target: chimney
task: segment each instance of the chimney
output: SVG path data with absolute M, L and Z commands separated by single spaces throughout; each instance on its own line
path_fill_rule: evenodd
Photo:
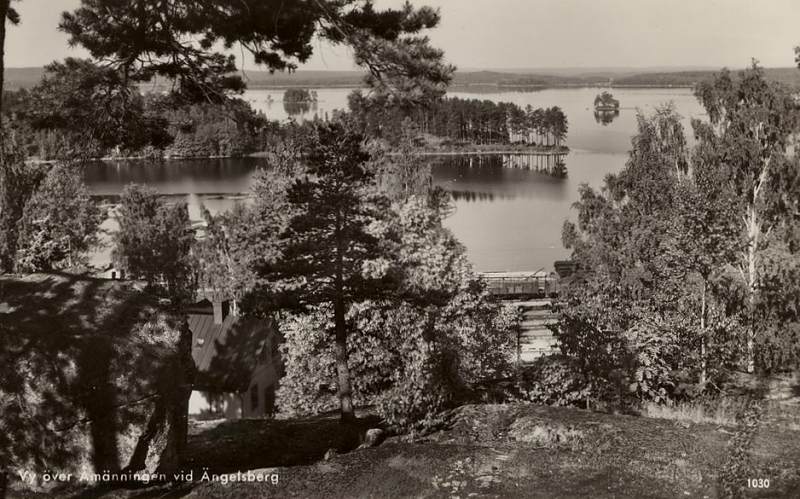
M 214 325 L 221 325 L 228 314 L 229 310 L 229 303 L 226 301 L 214 301 L 213 305 Z

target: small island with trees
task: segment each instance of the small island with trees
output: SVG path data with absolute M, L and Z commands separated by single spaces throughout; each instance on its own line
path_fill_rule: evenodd
M 615 118 L 619 116 L 619 101 L 613 98 L 612 94 L 604 90 L 602 93 L 597 95 L 594 101 L 594 115 L 596 122 L 606 126 L 610 124 Z
M 612 94 L 606 91 L 601 92 L 603 93 L 597 95 L 594 101 L 594 106 L 595 110 L 600 111 L 619 111 L 619 101 L 615 99 Z
M 318 97 L 316 91 L 305 88 L 290 88 L 285 91 L 283 98 L 284 109 L 289 116 L 298 116 L 303 115 L 317 108 Z

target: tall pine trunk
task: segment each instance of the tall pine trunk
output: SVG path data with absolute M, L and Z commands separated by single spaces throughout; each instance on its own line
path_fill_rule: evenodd
M 4 88 L 4 50 L 6 30 L 6 19 L 10 5 L 10 0 L 0 0 L 0 125 L 2 125 L 3 90 Z
M 334 300 L 334 313 L 336 341 L 336 364 L 338 377 L 341 419 L 345 422 L 354 421 L 355 417 L 352 399 L 352 390 L 350 380 L 348 364 L 347 343 L 347 327 L 345 317 L 345 306 L 344 302 L 340 297 Z
M 345 422 L 355 421 L 355 417 L 352 399 L 352 390 L 349 373 L 347 346 L 347 327 L 345 314 L 344 285 L 344 249 L 342 245 L 341 224 L 339 220 L 335 231 L 338 237 L 336 257 L 335 294 L 333 302 L 334 312 L 336 363 L 338 379 L 340 404 L 341 420 Z
M 3 134 L 5 133 L 2 127 L 2 111 L 4 82 L 4 51 L 6 28 L 6 19 L 10 4 L 10 0 L 0 0 L 0 140 L 4 140 Z M 2 456 L 0 456 L 0 499 L 6 498 L 7 480 L 7 473 L 6 468 L 8 464 Z M 4 265 L 0 264 L 0 268 Z M 0 167 L 5 166 L 0 164 Z

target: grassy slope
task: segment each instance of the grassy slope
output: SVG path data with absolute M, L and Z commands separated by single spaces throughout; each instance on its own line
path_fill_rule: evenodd
M 390 441 L 377 448 L 357 451 L 312 465 L 274 469 L 280 476 L 279 486 L 243 483 L 223 485 L 218 483 L 199 485 L 187 498 L 326 497 L 351 498 L 386 497 L 490 497 L 527 498 L 585 497 L 604 498 L 716 497 L 716 474 L 726 458 L 726 444 L 733 429 L 711 425 L 677 424 L 673 421 L 594 413 L 575 409 L 522 405 L 467 406 L 456 412 L 448 428 L 415 442 Z M 790 491 L 800 490 L 800 432 L 763 429 L 757 434 L 754 452 L 757 457 L 753 477 L 771 478 L 772 489 L 758 497 L 790 497 Z
M 143 494 L 130 491 L 103 495 L 106 499 L 128 497 L 185 497 L 189 499 L 231 498 L 465 498 L 469 497 L 536 498 L 632 498 L 717 497 L 716 477 L 727 456 L 727 443 L 737 428 L 584 411 L 579 409 L 510 404 L 466 406 L 453 411 L 445 428 L 411 442 L 394 437 L 378 447 L 340 454 L 328 461 L 320 460 L 326 448 L 353 449 L 357 431 L 344 431 L 333 418 L 292 422 L 258 420 L 230 422 L 192 436 L 189 451 L 195 458 L 191 468 L 209 467 L 210 473 L 252 469 L 279 474 L 279 485 L 252 483 L 196 483 L 174 489 L 154 488 Z M 767 424 L 757 431 L 753 448 L 752 476 L 741 478 L 770 478 L 772 487 L 768 491 L 748 492 L 748 497 L 794 497 L 794 491 L 800 490 L 800 431 L 783 429 Z

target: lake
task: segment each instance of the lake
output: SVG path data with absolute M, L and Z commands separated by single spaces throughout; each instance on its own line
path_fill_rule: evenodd
M 503 91 L 454 88 L 448 95 L 463 98 L 473 98 L 512 102 L 524 107 L 529 104 L 535 108 L 560 106 L 570 120 L 567 144 L 572 151 L 563 158 L 569 175 L 560 179 L 545 172 L 514 167 L 516 162 L 497 157 L 450 157 L 434 159 L 434 183 L 452 192 L 456 210 L 444 223 L 466 247 L 470 259 L 477 271 L 518 270 L 552 270 L 554 261 L 567 258 L 570 252 L 561 245 L 561 232 L 564 221 L 576 216 L 571 207 L 578 198 L 578 188 L 583 182 L 598 188 L 607 174 L 619 171 L 625 164 L 632 134 L 635 133 L 637 109 L 649 114 L 658 106 L 672 101 L 682 116 L 690 144 L 692 143 L 690 119 L 704 117 L 704 111 L 689 89 L 613 89 L 614 97 L 620 101 L 621 108 L 617 116 L 595 117 L 593 100 L 601 88 L 551 89 L 536 91 Z M 130 182 L 144 183 L 177 200 L 186 200 L 193 220 L 200 220 L 200 206 L 204 205 L 213 213 L 229 208 L 248 192 L 256 168 L 267 166 L 265 159 L 244 158 L 240 159 L 180 160 L 158 163 L 140 162 L 109 162 L 92 164 L 86 171 L 86 180 L 93 195 L 116 196 Z M 263 111 L 270 119 L 286 120 L 289 116 L 282 102 L 283 90 L 249 90 L 244 97 L 255 109 Z M 349 89 L 317 89 L 319 102 L 300 118 L 309 118 L 346 107 Z M 109 249 L 92 256 L 95 265 L 109 261 Z M 114 220 L 104 223 L 105 229 L 114 229 Z

